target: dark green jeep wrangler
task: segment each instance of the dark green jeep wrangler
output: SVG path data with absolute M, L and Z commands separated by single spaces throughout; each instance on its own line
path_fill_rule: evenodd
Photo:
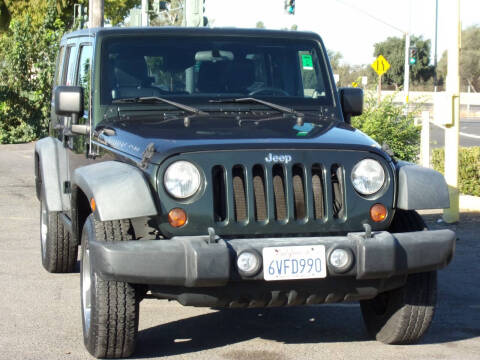
M 319 36 L 313 33 L 230 29 L 147 28 L 143 29 L 89 29 L 65 35 L 61 43 L 53 94 L 50 136 L 39 141 L 35 147 L 37 194 L 41 204 L 41 246 L 43 266 L 50 272 L 69 272 L 75 269 L 79 244 L 81 248 L 81 300 L 85 346 L 95 357 L 126 357 L 134 351 L 139 319 L 139 304 L 144 296 L 176 300 L 184 305 L 214 307 L 263 307 L 359 301 L 368 331 L 377 339 L 388 344 L 414 343 L 425 333 L 433 317 L 436 293 L 436 270 L 447 266 L 454 253 L 455 234 L 449 230 L 429 231 L 415 210 L 449 207 L 448 190 L 442 175 L 434 171 L 396 160 L 371 139 L 349 125 L 351 117 L 362 113 L 363 97 L 361 89 L 336 89 L 326 50 Z

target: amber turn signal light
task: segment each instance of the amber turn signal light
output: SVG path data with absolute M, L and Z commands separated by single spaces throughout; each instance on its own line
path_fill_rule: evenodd
M 370 212 L 371 219 L 375 222 L 380 222 L 384 220 L 387 216 L 387 210 L 385 206 L 381 204 L 376 204 L 371 207 Z
M 94 198 L 93 197 L 90 199 L 90 203 L 91 209 L 94 213 L 96 209 L 96 203 Z
M 178 208 L 173 208 L 168 214 L 168 220 L 171 226 L 177 228 L 181 227 L 185 225 L 187 221 L 187 216 L 186 212 L 182 209 Z

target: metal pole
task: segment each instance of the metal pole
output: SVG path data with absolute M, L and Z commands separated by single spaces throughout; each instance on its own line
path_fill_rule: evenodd
M 90 28 L 99 27 L 103 27 L 104 23 L 104 0 L 89 0 L 89 22 L 88 27 Z
M 448 113 L 451 118 L 451 124 L 446 126 L 445 135 L 445 178 L 449 188 L 450 204 L 450 209 L 444 209 L 443 218 L 446 223 L 454 223 L 459 221 L 459 201 L 458 178 L 459 140 L 460 104 L 459 54 L 461 29 L 460 20 L 460 0 L 445 2 L 445 6 L 448 6 L 449 22 L 447 27 L 449 30 L 448 47 L 447 90 L 448 101 L 452 111 Z
M 141 5 L 141 23 L 143 27 L 149 26 L 148 6 L 148 0 L 142 0 Z
M 435 38 L 434 57 L 434 92 L 438 91 L 437 90 L 437 53 L 438 33 L 438 0 L 436 0 L 436 4 L 435 21 Z
M 405 104 L 408 105 L 409 99 L 409 67 L 410 69 L 409 60 L 409 55 L 410 39 L 410 35 L 408 31 L 405 35 L 405 55 L 404 76 L 404 90 Z
M 430 111 L 422 111 L 422 118 L 421 141 L 421 151 L 420 155 L 421 161 L 421 166 L 429 168 L 430 166 L 430 142 L 429 144 L 430 138 Z
M 184 10 L 186 15 L 185 14 L 186 27 L 203 27 L 203 0 L 185 0 L 185 6 Z
M 408 30 L 405 34 L 405 53 L 404 76 L 404 92 L 406 108 L 406 112 L 408 113 L 409 91 L 409 72 L 410 68 L 409 61 L 410 36 L 411 28 L 411 18 L 412 2 L 413 1 L 409 0 L 409 10 L 408 8 L 409 24 Z

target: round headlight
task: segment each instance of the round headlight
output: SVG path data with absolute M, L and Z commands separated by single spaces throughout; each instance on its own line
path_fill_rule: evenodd
M 183 199 L 187 198 L 195 194 L 199 189 L 201 180 L 199 171 L 196 166 L 189 162 L 185 161 L 178 161 L 171 164 L 167 169 L 164 176 L 164 185 L 169 194 L 176 198 Z
M 382 166 L 378 161 L 371 159 L 364 159 L 357 163 L 354 167 L 352 171 L 351 178 L 354 188 L 360 193 L 364 195 L 370 195 L 375 193 L 380 190 L 383 185 L 385 181 L 385 174 L 384 170 Z

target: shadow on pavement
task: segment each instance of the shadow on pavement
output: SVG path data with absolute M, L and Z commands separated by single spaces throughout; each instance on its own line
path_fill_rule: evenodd
M 348 341 L 365 341 L 369 339 L 362 321 L 359 307 L 354 304 L 339 306 L 316 306 L 285 308 L 225 310 L 180 320 L 140 331 L 136 354 L 137 358 L 183 354 L 235 344 L 258 337 L 284 343 L 312 343 Z
M 341 304 L 337 305 L 262 309 L 225 310 L 175 321 L 140 331 L 136 357 L 140 358 L 190 353 L 238 343 L 258 337 L 283 343 L 314 343 L 371 341 L 364 327 L 359 306 L 355 304 Z M 458 346 L 455 341 L 468 339 L 480 336 L 480 256 L 480 213 L 463 213 L 459 224 L 448 226 L 436 222 L 441 216 L 437 214 L 423 215 L 430 228 L 451 228 L 456 231 L 459 239 L 454 259 L 447 269 L 439 272 L 439 291 L 435 319 L 428 333 L 420 344 L 451 343 L 451 346 Z M 267 358 L 264 353 L 258 358 Z

